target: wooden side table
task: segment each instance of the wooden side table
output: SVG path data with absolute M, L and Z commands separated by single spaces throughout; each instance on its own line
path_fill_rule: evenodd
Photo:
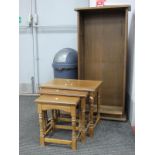
M 86 101 L 88 96 L 88 92 L 76 91 L 56 89 L 44 88 L 40 88 L 39 93 L 41 95 L 54 95 L 65 96 L 74 97 L 78 97 L 80 98 L 80 102 L 81 110 L 79 116 L 79 120 L 80 124 L 79 122 L 80 126 L 79 124 L 79 130 L 81 130 L 81 140 L 84 144 L 86 141 L 86 131 L 87 129 L 86 124 L 87 126 L 86 121 L 85 115 L 86 111 Z M 47 113 L 46 116 L 45 120 L 47 120 Z
M 100 118 L 100 88 L 102 84 L 102 81 L 84 80 L 80 80 L 62 79 L 54 79 L 40 86 L 42 87 L 39 87 L 43 90 L 46 89 L 54 91 L 60 92 L 60 90 L 63 90 L 68 91 L 68 95 L 70 96 L 71 92 L 75 91 L 82 92 L 87 92 L 89 97 L 90 109 L 90 116 L 89 129 L 89 133 L 90 137 L 93 137 L 94 133 L 94 129 L 98 122 L 99 122 Z M 97 118 L 94 123 L 94 110 L 95 98 L 97 98 Z
M 42 95 L 36 99 L 35 102 L 37 103 L 38 107 L 39 118 L 40 130 L 40 143 L 41 145 L 45 145 L 45 142 L 50 143 L 63 144 L 67 144 L 71 145 L 73 150 L 75 150 L 77 149 L 77 145 L 76 128 L 76 109 L 78 104 L 80 100 L 79 98 L 75 97 L 54 96 L 51 95 Z M 55 124 L 54 124 L 53 120 L 51 120 L 51 124 L 48 129 L 47 127 L 46 129 L 44 118 L 44 111 L 46 111 L 47 110 L 62 110 L 71 114 L 72 126 L 72 140 L 66 140 L 51 138 L 46 137 L 46 136 L 50 130 L 55 128 Z

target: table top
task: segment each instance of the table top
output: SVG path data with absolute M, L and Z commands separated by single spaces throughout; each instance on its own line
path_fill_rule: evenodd
M 42 95 L 35 100 L 36 103 L 40 103 L 47 104 L 45 103 L 50 104 L 57 104 L 61 105 L 59 104 L 64 105 L 77 105 L 79 103 L 80 99 L 81 98 L 75 97 L 71 97 L 61 96 L 57 96 L 53 95 L 55 96 L 51 95 Z
M 99 88 L 102 83 L 102 81 L 88 80 L 81 80 L 65 79 L 56 79 L 52 80 L 46 83 L 41 85 L 40 88 L 50 88 L 61 89 L 72 90 L 87 91 L 95 91 Z

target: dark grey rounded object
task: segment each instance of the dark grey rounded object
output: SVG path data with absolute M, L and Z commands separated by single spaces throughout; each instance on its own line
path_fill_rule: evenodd
M 53 67 L 56 68 L 61 68 L 59 67 L 64 68 L 72 68 L 77 67 L 77 58 L 78 58 L 76 50 L 75 50 L 71 48 L 65 48 L 61 50 L 57 52 L 57 53 L 54 58 L 53 63 Z

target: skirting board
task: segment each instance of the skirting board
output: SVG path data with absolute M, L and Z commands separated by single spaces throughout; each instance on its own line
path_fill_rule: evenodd
M 31 94 L 32 92 L 32 87 L 31 83 L 20 83 L 19 86 L 19 94 Z
M 37 91 L 33 93 L 34 89 L 33 91 L 34 88 L 33 88 L 31 83 L 20 83 L 19 86 L 19 95 L 31 95 L 29 96 L 33 95 L 33 97 L 36 93 L 37 95 Z M 38 87 L 36 84 L 36 89 Z

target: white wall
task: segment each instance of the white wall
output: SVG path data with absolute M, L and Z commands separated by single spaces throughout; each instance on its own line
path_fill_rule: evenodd
M 24 29 L 20 29 L 19 40 L 19 78 L 20 88 L 20 92 L 26 92 L 24 91 L 31 92 L 32 92 L 31 84 L 31 80 L 32 76 L 34 76 L 33 56 L 33 46 L 32 33 L 30 28 L 22 28 Z M 30 6 L 30 0 L 20 0 L 19 7 L 19 16 L 23 17 L 22 18 L 22 23 L 18 26 L 27 26 L 28 24 L 27 19 L 31 9 Z
M 63 48 L 68 47 L 72 48 L 77 49 L 77 34 L 76 30 L 77 20 L 77 15 L 73 8 L 88 6 L 88 0 L 59 0 L 61 1 L 53 0 L 47 0 L 45 1 L 41 0 L 37 0 L 37 8 L 39 23 L 38 33 L 34 34 L 37 38 L 38 45 L 39 61 L 39 79 L 41 84 L 48 80 L 53 78 L 53 70 L 51 66 L 53 58 L 57 51 Z M 20 92 L 32 93 L 31 78 L 35 76 L 35 82 L 37 85 L 37 78 L 36 51 L 34 51 L 36 57 L 33 57 L 33 44 L 32 41 L 33 41 L 31 29 L 26 27 L 27 28 L 20 27 L 20 45 L 19 49 L 20 53 L 20 78 L 19 76 L 20 82 Z M 20 7 L 19 14 L 22 18 L 22 22 L 19 26 L 28 26 L 28 22 L 27 20 L 31 10 L 30 3 L 31 5 L 31 0 L 19 0 Z M 32 14 L 34 14 L 34 0 L 32 0 L 32 10 Z M 36 50 L 36 47 L 34 47 L 34 50 Z M 35 64 L 35 66 L 32 65 Z
M 50 25 L 76 25 L 76 13 L 73 8 L 80 7 L 88 6 L 88 0 L 54 0 L 47 0 L 45 1 L 41 0 L 37 0 L 37 9 L 39 16 L 39 24 Z

